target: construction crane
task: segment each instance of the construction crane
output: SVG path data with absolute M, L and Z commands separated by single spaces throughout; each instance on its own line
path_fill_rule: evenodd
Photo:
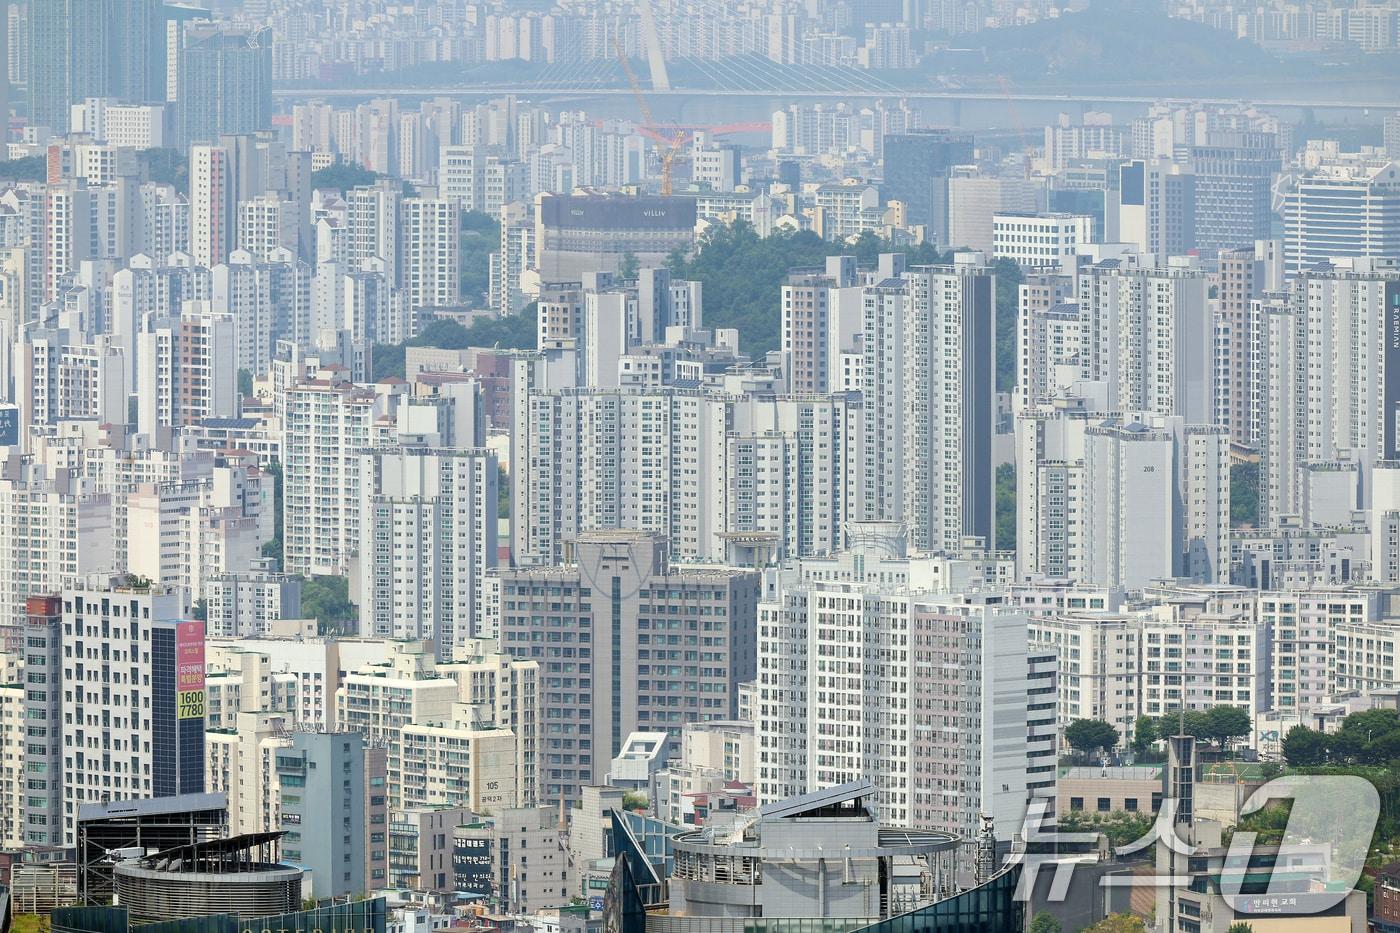
M 614 48 L 644 121 L 643 133 L 659 141 L 661 154 L 662 170 L 661 194 L 669 197 L 672 193 L 672 167 L 675 159 L 689 135 L 679 127 L 670 135 L 663 134 L 658 129 L 638 79 L 634 72 L 624 51 L 619 37 L 616 33 L 613 38 Z

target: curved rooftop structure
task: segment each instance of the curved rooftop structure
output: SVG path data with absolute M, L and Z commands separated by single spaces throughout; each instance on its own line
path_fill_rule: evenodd
M 671 914 L 699 917 L 813 917 L 876 920 L 930 903 L 952 890 L 957 851 L 964 841 L 950 833 L 881 825 L 867 801 L 877 790 L 868 779 L 811 793 L 770 805 L 729 825 L 717 822 L 673 838 L 674 866 L 669 882 Z
M 223 911 L 245 916 L 271 916 L 295 911 L 301 904 L 302 869 L 278 862 L 275 847 L 283 832 L 261 832 L 182 845 L 118 864 L 114 870 L 114 885 L 118 901 L 128 909 L 131 920 L 142 923 L 203 916 Z

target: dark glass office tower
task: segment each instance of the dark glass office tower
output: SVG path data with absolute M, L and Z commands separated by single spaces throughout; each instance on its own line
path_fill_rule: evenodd
M 31 0 L 29 8 L 29 99 L 31 124 L 45 126 L 57 133 L 68 132 L 71 106 L 90 97 L 106 97 L 128 102 L 159 102 L 164 100 L 165 44 L 165 13 L 161 0 Z
M 270 36 L 248 31 L 200 25 L 186 26 L 178 66 L 178 143 L 184 148 L 195 142 L 213 142 L 223 135 L 248 135 L 270 127 L 272 111 L 271 80 L 272 68 Z
M 132 102 L 161 103 L 166 99 L 167 62 L 166 47 L 166 16 L 162 0 L 116 0 L 111 16 L 113 97 Z
M 974 142 L 969 134 L 947 129 L 925 129 L 884 136 L 881 195 L 885 201 L 898 200 L 906 204 L 908 223 L 935 227 L 935 186 L 947 178 L 951 166 L 972 162 Z
M 1190 148 L 1189 159 L 1195 180 L 1195 246 L 1208 256 L 1220 250 L 1252 247 L 1257 240 L 1267 239 L 1274 235 L 1273 187 L 1275 178 L 1283 165 L 1275 133 L 1214 133 L 1209 144 Z

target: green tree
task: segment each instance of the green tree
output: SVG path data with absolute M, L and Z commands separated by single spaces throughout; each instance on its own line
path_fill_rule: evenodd
M 1252 721 L 1248 712 L 1240 707 L 1228 706 L 1215 706 L 1205 713 L 1205 734 L 1201 736 L 1224 748 L 1236 739 L 1250 735 L 1252 728 Z
M 628 251 L 623 256 L 619 266 L 618 273 L 619 278 L 624 281 L 636 280 L 640 267 L 640 263 L 635 253 Z
M 649 800 L 646 794 L 634 791 L 626 791 L 623 795 L 623 808 L 626 810 L 645 810 L 649 805 Z
M 996 315 L 996 390 L 1009 393 L 1016 387 L 1016 345 L 1019 309 L 1019 289 L 1024 277 L 1019 265 L 1013 260 L 1002 258 L 997 260 L 994 269 L 996 276 L 995 305 Z
M 188 159 L 185 153 L 178 150 L 167 148 L 139 151 L 137 157 L 145 169 L 148 178 L 153 182 L 171 185 L 180 191 L 188 191 Z
M 315 618 L 318 623 L 318 631 L 322 634 L 347 633 L 350 629 L 348 624 L 357 617 L 356 607 L 349 599 L 347 578 L 334 576 L 314 576 L 303 580 L 301 590 L 302 613 L 305 618 Z
M 871 266 L 880 252 L 902 253 L 909 264 L 930 264 L 949 260 L 927 244 L 895 246 L 873 234 L 863 235 L 852 242 L 828 242 L 810 231 L 782 231 L 760 238 L 750 224 L 739 220 L 732 224 L 711 226 L 691 256 L 673 250 L 665 263 L 675 277 L 703 283 L 706 327 L 739 329 L 742 350 L 756 357 L 781 346 L 780 288 L 790 270 L 821 268 L 829 255 L 854 255 L 859 263 Z
M 1256 527 L 1259 516 L 1259 463 L 1232 463 L 1230 470 L 1230 511 L 1232 527 Z
M 253 375 L 251 371 L 245 368 L 240 368 L 237 375 L 237 386 L 240 396 L 245 399 L 252 398 L 254 393 L 253 386 Z
M 1047 911 L 1042 910 L 1034 915 L 1030 923 L 1028 933 L 1061 933 L 1062 925 L 1058 919 Z
M 344 192 L 354 188 L 373 184 L 385 176 L 360 166 L 344 162 L 337 162 L 313 173 L 311 180 L 313 188 L 338 190 Z
M 263 544 L 261 556 L 277 560 L 280 566 L 283 556 L 283 472 L 279 461 L 273 461 L 268 467 L 267 471 L 273 478 L 273 507 L 274 529 L 273 539 Z
M 1344 718 L 1336 733 L 1328 738 L 1329 760 L 1360 765 L 1387 765 L 1400 758 L 1400 716 L 1396 710 L 1379 708 L 1353 713 Z
M 1400 730 L 1400 711 L 1389 708 L 1376 708 L 1349 714 L 1343 719 L 1338 730 L 1340 734 L 1357 734 L 1368 742 Z
M 1153 816 L 1147 813 L 1130 813 L 1120 810 L 1107 813 L 1073 810 L 1057 817 L 1058 828 L 1067 832 L 1092 832 L 1104 834 L 1113 846 L 1124 846 L 1141 838 L 1152 828 Z
M 1282 751 L 1288 765 L 1295 768 L 1316 766 L 1325 764 L 1328 760 L 1329 742 L 1328 737 L 1323 733 L 1298 724 L 1290 729 L 1283 738 Z
M 1241 817 L 1228 834 L 1232 839 L 1234 832 L 1249 832 L 1255 834 L 1255 843 L 1259 845 L 1277 845 L 1281 844 L 1291 813 L 1291 801 L 1276 801 Z M 1222 839 L 1223 843 L 1228 845 L 1229 839 Z
M 1085 928 L 1081 933 L 1146 933 L 1146 924 L 1141 918 L 1128 914 L 1112 914 L 1097 923 Z
M 1201 711 L 1191 710 L 1190 711 L 1169 713 L 1158 718 L 1159 735 L 1164 738 L 1179 735 L 1185 735 L 1204 740 L 1207 739 L 1208 726 L 1205 712 Z
M 1065 729 L 1064 735 L 1067 743 L 1073 748 L 1087 754 L 1100 749 L 1110 750 L 1118 745 L 1119 737 L 1118 730 L 1110 724 L 1101 720 L 1079 719 L 1070 723 Z
M 666 267 L 673 277 L 681 277 L 686 267 L 688 259 L 686 251 L 680 247 L 675 247 L 669 253 L 665 262 Z
M 1239 921 L 1230 925 L 1227 929 L 1226 933 L 1254 933 L 1254 929 L 1250 923 Z
M 1003 550 L 1015 550 L 1017 541 L 1017 523 L 1016 519 L 1017 493 L 1015 466 L 1010 463 L 998 464 L 995 477 L 996 547 Z
M 1161 738 L 1156 721 L 1151 716 L 1144 715 L 1137 717 L 1134 726 L 1134 733 L 1132 741 L 1132 747 L 1135 754 L 1142 757 Z
M 482 307 L 486 305 L 490 282 L 491 255 L 500 249 L 500 224 L 489 215 L 481 212 L 469 211 L 462 214 L 459 243 L 461 293 L 473 306 Z
M 0 182 L 43 182 L 47 180 L 47 159 L 43 156 L 34 156 L 4 161 L 0 161 Z
M 497 318 L 483 317 L 476 320 L 467 328 L 451 320 L 435 320 L 430 322 L 414 337 L 402 344 L 392 345 L 375 345 L 373 356 L 374 378 L 378 380 L 393 376 L 405 378 L 405 347 L 415 346 L 460 349 L 475 347 L 510 349 L 533 349 L 537 343 L 536 303 L 531 303 L 520 314 Z
M 51 916 L 47 914 L 18 914 L 13 917 L 11 928 L 11 933 L 48 933 L 51 929 Z

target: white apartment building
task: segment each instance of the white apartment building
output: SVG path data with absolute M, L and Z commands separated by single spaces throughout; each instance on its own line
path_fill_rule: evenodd
M 209 575 L 204 581 L 207 629 L 210 637 L 251 638 L 268 634 L 273 621 L 300 618 L 300 578 L 259 569 Z
M 557 562 L 563 557 L 564 542 L 585 530 L 623 528 L 656 531 L 668 536 L 680 560 L 721 561 L 738 535 L 765 539 L 777 554 L 803 555 L 829 552 L 840 547 L 843 523 L 856 504 L 858 417 L 853 400 L 843 395 L 745 398 L 713 391 L 666 387 L 529 391 L 523 424 L 513 447 L 513 461 L 531 463 L 530 482 L 517 486 L 513 513 L 516 561 Z
M 1122 420 L 1105 420 L 1080 408 L 1052 406 L 1025 412 L 1017 421 L 1016 456 L 1018 535 L 1017 563 L 1020 575 L 1042 574 L 1091 586 L 1140 588 L 1154 580 L 1182 576 L 1205 582 L 1218 582 L 1229 578 L 1229 494 L 1228 433 L 1224 428 L 1183 424 L 1181 420 L 1129 412 Z
M 826 240 L 841 240 L 868 231 L 878 231 L 884 223 L 884 212 L 880 202 L 879 189 L 858 179 L 846 179 L 841 182 L 820 185 L 815 192 L 815 215 L 813 229 Z
M 958 551 L 965 536 L 977 536 L 994 542 L 991 441 L 994 417 L 995 279 L 982 264 L 981 254 L 959 254 L 953 266 L 918 267 L 865 288 L 862 382 L 862 500 L 867 504 L 862 519 L 905 521 L 909 526 L 912 546 L 925 550 Z
M 1137 619 L 1131 615 L 1101 612 L 1058 612 L 1030 615 L 1028 633 L 1033 650 L 1055 652 L 1059 666 L 1057 716 L 1061 727 L 1079 719 L 1099 720 L 1114 725 L 1125 742 L 1131 740 L 1135 730 L 1135 720 L 1141 713 L 1142 664 L 1141 647 L 1141 628 Z
M 26 597 L 53 593 L 68 579 L 77 575 L 112 568 L 112 512 L 110 495 L 94 493 L 90 485 L 64 469 L 50 470 L 14 455 L 0 463 L 0 625 L 14 626 L 24 619 Z
M 108 306 L 113 341 L 124 350 L 128 391 L 137 390 L 140 361 L 138 346 L 139 335 L 162 320 L 179 317 L 187 301 L 209 301 L 212 297 L 212 272 L 206 268 L 189 265 L 166 265 L 167 262 L 188 262 L 188 255 L 183 258 L 166 253 L 160 261 L 144 254 L 133 256 L 127 266 L 113 275 L 111 302 Z
M 504 315 L 518 314 L 529 301 L 525 278 L 534 265 L 537 248 L 537 232 L 531 206 L 523 203 L 506 204 L 500 212 L 501 240 L 499 251 L 493 255 L 490 273 L 489 304 Z
M 1010 585 L 1014 578 L 1014 562 L 1005 555 L 974 547 L 964 552 L 909 552 L 907 529 L 897 522 L 850 522 L 845 530 L 843 547 L 827 554 L 805 557 L 788 565 L 801 583 L 817 583 L 830 581 L 900 587 L 923 593 L 951 594 Z
M 349 382 L 341 371 L 324 370 L 307 380 L 290 387 L 282 395 L 283 439 L 284 568 L 290 573 L 304 575 L 345 575 L 360 543 L 360 521 L 359 451 L 377 445 L 376 423 L 390 412 L 391 396 Z
M 1141 713 L 1156 717 L 1179 710 L 1205 710 L 1218 705 L 1239 706 L 1254 714 L 1267 708 L 1271 701 L 1273 634 L 1268 627 L 1248 615 L 1203 613 L 1189 618 L 1175 619 L 1160 609 L 1143 621 L 1140 634 L 1143 657 L 1142 666 Z
M 140 186 L 143 240 L 140 244 L 140 252 L 163 261 L 175 253 L 190 253 L 191 222 L 189 201 L 183 192 L 178 191 L 174 186 L 151 182 Z
M 270 536 L 271 522 L 259 522 L 259 511 L 271 507 L 255 500 L 245 501 L 241 495 L 232 500 L 210 480 L 195 480 L 168 484 L 142 485 L 117 498 L 116 510 L 126 512 L 121 523 L 127 537 L 123 569 L 162 585 L 183 590 L 191 603 L 206 598 L 204 581 L 216 574 L 249 570 L 260 558 L 261 546 Z
M 401 185 L 385 179 L 373 186 L 355 188 L 345 193 L 347 242 L 346 259 L 350 270 L 361 269 L 366 260 L 379 260 L 395 286 L 402 286 L 404 270 L 401 251 L 404 245 L 401 240 L 404 208 Z
M 228 253 L 235 245 L 237 200 L 235 196 L 234 159 L 229 149 L 219 145 L 196 143 L 190 147 L 189 172 L 189 187 L 190 251 L 196 263 L 210 269 L 226 260 Z
M 993 216 L 992 243 L 992 256 L 996 259 L 1007 258 L 1026 268 L 1060 268 L 1063 262 L 1073 257 L 1079 245 L 1092 243 L 1092 217 L 1063 213 L 998 213 Z
M 393 287 L 387 273 L 381 269 L 348 272 L 343 264 L 326 262 L 318 265 L 312 283 L 312 326 L 317 330 L 339 330 L 347 332 L 355 343 L 400 343 L 412 336 L 416 325 L 399 290 Z M 367 260 L 364 265 L 378 267 L 382 265 L 378 260 Z
M 288 637 L 210 637 L 205 664 L 211 676 L 225 672 L 235 675 L 241 685 L 252 681 L 260 695 L 265 685 L 270 696 L 288 696 L 287 703 L 272 706 L 278 711 L 286 712 L 294 722 L 313 727 L 335 729 L 335 695 L 343 673 L 361 667 L 365 661 L 386 657 L 391 647 L 381 640 L 340 639 L 292 636 Z M 283 677 L 291 677 L 290 685 L 280 686 Z
M 1209 298 L 1209 283 L 1205 270 L 1187 265 L 1145 265 L 1141 257 L 1101 261 L 1079 277 L 1077 300 L 1081 318 L 1080 327 L 1082 378 L 1107 382 L 1110 410 L 1151 412 L 1166 416 L 1179 416 L 1194 424 L 1212 424 L 1215 413 L 1215 325 Z
M 1400 683 L 1400 626 L 1393 620 L 1362 621 L 1358 620 L 1336 624 L 1334 632 L 1335 642 L 1335 681 L 1338 692 L 1392 690 Z
M 494 453 L 480 448 L 396 447 L 367 449 L 361 453 L 359 469 L 359 531 L 356 602 L 360 610 L 360 631 L 362 635 L 432 641 L 440 659 L 449 659 L 455 646 L 480 635 L 485 624 L 484 574 L 497 563 L 498 464 Z
M 211 665 L 206 676 L 206 725 L 208 730 L 238 728 L 240 716 L 250 713 L 277 713 L 293 724 L 298 722 L 299 686 L 297 677 L 289 672 L 273 672 L 267 656 L 254 652 L 225 652 L 220 654 L 217 668 Z
M 440 197 L 457 201 L 462 211 L 474 211 L 497 215 L 505 204 L 529 199 L 529 166 L 523 162 L 505 159 L 478 146 L 448 145 L 441 148 L 438 171 L 438 193 Z
M 726 507 L 725 528 L 729 535 L 764 535 L 775 541 L 774 556 L 782 559 L 832 553 L 843 548 L 845 527 L 857 507 L 859 416 L 854 400 L 844 395 L 779 397 L 771 400 L 744 399 L 734 405 L 733 429 L 726 436 L 724 491 Z
M 39 765 L 38 756 L 29 756 L 28 749 L 24 683 L 15 682 L 0 686 L 0 758 L 0 837 L 6 846 L 21 847 L 27 844 L 25 833 L 25 820 L 26 792 L 35 789 L 28 786 L 27 764 L 30 760 Z
M 274 334 L 279 331 L 277 319 L 279 298 L 286 300 L 294 297 L 275 294 L 273 268 L 261 254 L 264 243 L 257 251 L 241 246 L 230 253 L 228 261 L 213 268 L 210 308 L 216 313 L 228 316 L 234 324 L 236 368 L 258 376 L 270 371 Z M 275 258 L 292 257 L 280 246 L 270 246 L 271 256 Z M 241 241 L 249 227 L 240 225 Z
M 823 273 L 791 273 L 781 289 L 782 313 L 782 348 L 785 374 L 791 391 L 821 393 L 841 390 L 839 364 L 841 352 L 853 350 L 862 328 L 863 298 L 854 256 L 828 257 Z
M 234 834 L 276 831 L 280 826 L 280 788 L 275 763 L 276 750 L 290 746 L 289 730 L 293 724 L 283 713 L 248 712 L 237 714 L 235 724 L 228 728 L 210 728 L 205 735 L 207 791 L 227 794 L 229 831 Z
M 526 806 L 534 805 L 543 798 L 543 771 L 541 767 L 540 668 L 536 661 L 516 659 L 499 651 L 496 642 L 482 639 L 458 647 L 454 662 L 437 665 L 438 672 L 454 678 L 458 684 L 460 701 L 473 707 L 477 721 L 510 731 L 515 741 L 514 779 L 517 798 Z
M 63 737 L 63 811 L 48 814 L 48 820 L 63 823 L 65 845 L 75 845 L 76 814 L 82 805 L 120 799 L 161 797 L 205 791 L 204 710 L 177 709 L 177 655 L 180 645 L 204 642 L 200 623 L 176 622 L 184 616 L 180 595 L 151 587 L 133 588 L 96 576 L 82 587 L 63 590 L 63 654 L 60 671 L 48 671 L 63 687 L 61 732 Z
M 728 398 L 695 390 L 666 388 L 654 390 L 624 389 L 568 389 L 552 392 L 532 392 L 523 402 L 529 427 L 523 434 L 523 448 L 512 460 L 529 471 L 520 508 L 512 510 L 517 534 L 516 562 L 558 563 L 564 558 L 564 543 L 584 530 L 623 528 L 660 532 L 671 539 L 672 553 L 681 560 L 718 560 L 724 555 L 724 502 L 715 492 L 724 487 L 725 436 L 733 403 Z
M 1341 661 L 1341 630 L 1346 625 L 1364 626 L 1376 620 L 1378 606 L 1377 593 L 1351 590 L 1293 590 L 1261 593 L 1258 600 L 1258 618 L 1261 626 L 1272 632 L 1274 659 L 1272 708 L 1285 715 L 1305 715 L 1309 709 L 1328 700 L 1343 689 L 1339 685 L 1342 670 L 1349 667 Z M 1357 660 L 1356 655 L 1348 655 L 1347 662 Z
M 1013 411 L 1018 414 L 1063 392 L 1082 377 L 1080 355 L 1083 343 L 1079 307 L 1071 301 L 1074 290 L 1072 276 L 1051 273 L 1026 275 L 1018 290 L 1017 383 L 1013 398 Z
M 84 102 L 73 106 L 72 131 L 85 133 L 115 149 L 127 148 L 140 150 L 165 147 L 166 143 L 165 132 L 165 105 L 123 103 L 107 98 L 87 98 Z
M 763 804 L 866 777 L 875 782 L 881 818 L 896 824 L 940 829 L 965 835 L 974 833 L 982 813 L 994 816 L 999 833 L 1021 825 L 1027 802 L 1046 778 L 1038 759 L 1046 759 L 1052 786 L 1055 745 L 1053 680 L 1047 696 L 1034 695 L 1026 616 L 1006 608 L 996 594 L 943 597 L 876 585 L 815 582 L 789 585 L 779 574 L 759 608 L 759 653 L 756 692 L 757 792 Z
M 400 731 L 400 741 L 391 745 L 387 766 L 387 797 L 390 808 L 438 806 L 457 806 L 469 808 L 473 812 L 499 812 L 503 808 L 517 806 L 519 786 L 516 775 L 516 739 L 511 730 L 476 724 L 471 708 L 458 704 L 454 716 L 444 721 L 405 724 Z
M 1294 279 L 1288 297 L 1261 305 L 1263 411 L 1260 492 L 1260 518 L 1265 527 L 1306 511 L 1306 467 L 1321 462 L 1357 463 L 1359 485 L 1345 492 L 1353 509 L 1370 507 L 1372 472 L 1377 461 L 1400 459 L 1400 431 L 1393 416 L 1400 399 L 1391 397 L 1400 357 L 1391 350 L 1389 306 L 1400 289 L 1400 269 L 1395 260 L 1360 259 L 1310 271 Z
M 402 263 L 403 287 L 410 313 L 417 314 L 420 309 L 457 306 L 460 299 L 460 205 L 456 199 L 444 198 L 409 198 L 402 201 Z
M 336 729 L 361 732 L 369 743 L 386 743 L 392 750 L 404 725 L 451 721 L 453 704 L 459 700 L 459 686 L 456 680 L 437 671 L 429 645 L 401 645 L 383 661 L 362 665 L 357 670 L 345 672 L 335 693 Z
M 1211 599 L 1202 606 L 1186 607 L 1168 600 L 1143 602 L 1120 611 L 1059 610 L 1032 614 L 1029 625 L 1032 649 L 1054 652 L 1059 666 L 1058 719 L 1061 728 L 1078 719 L 1098 719 L 1114 725 L 1124 743 L 1132 740 L 1138 716 L 1158 717 L 1181 710 L 1205 710 L 1218 705 L 1238 706 L 1253 716 L 1270 708 L 1278 685 L 1272 612 L 1233 611 L 1223 602 Z
M 732 145 L 708 145 L 697 142 L 691 149 L 692 167 L 692 178 L 696 183 L 707 185 L 710 190 L 717 192 L 733 192 L 741 180 L 742 161 L 740 148 Z
M 89 341 L 73 330 L 44 328 L 28 331 L 14 348 L 14 397 L 20 408 L 21 444 L 27 444 L 27 426 L 50 425 L 62 420 L 91 418 L 104 423 L 125 423 L 127 416 L 125 377 L 126 353 L 110 336 L 101 336 Z
M 264 194 L 241 202 L 238 206 L 239 217 L 236 244 L 237 249 L 247 251 L 255 262 L 272 262 L 285 251 L 295 257 L 300 247 L 300 205 L 295 201 L 285 199 L 276 194 Z
M 179 316 L 152 321 L 146 330 L 137 335 L 137 423 L 141 433 L 153 434 L 161 427 L 176 428 L 194 424 L 207 418 L 227 418 L 237 415 L 237 325 L 232 315 L 213 313 L 208 301 L 187 302 Z

